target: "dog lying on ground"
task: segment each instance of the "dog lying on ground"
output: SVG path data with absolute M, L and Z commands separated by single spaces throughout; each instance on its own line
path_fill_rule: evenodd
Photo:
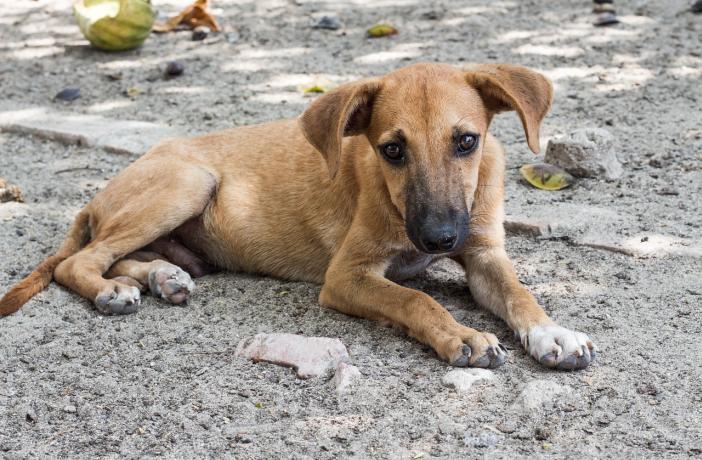
M 351 315 L 398 325 L 454 366 L 498 367 L 506 361 L 506 351 L 494 335 L 459 324 L 450 313 L 428 295 L 395 283 L 413 276 L 441 257 L 450 257 L 464 267 L 470 292 L 477 302 L 506 321 L 531 356 L 548 367 L 574 369 L 586 367 L 595 357 L 595 347 L 586 335 L 560 326 L 550 319 L 518 279 L 504 249 L 503 212 L 504 157 L 500 144 L 487 130 L 494 114 L 514 109 L 520 117 L 530 149 L 538 153 L 540 125 L 552 102 L 552 86 L 544 76 L 527 68 L 510 65 L 476 65 L 460 70 L 446 64 L 416 64 L 385 75 L 344 85 L 316 99 L 299 118 L 231 129 L 188 139 L 171 140 L 160 143 L 114 178 L 77 216 L 62 246 L 0 300 L 0 315 L 10 315 L 53 279 L 88 299 L 105 315 L 136 312 L 145 285 L 155 295 L 175 304 L 184 302 L 194 287 L 191 277 L 202 276 L 214 267 L 323 284 L 319 303 Z

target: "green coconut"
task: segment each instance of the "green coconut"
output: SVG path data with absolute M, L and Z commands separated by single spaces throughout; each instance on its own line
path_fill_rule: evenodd
M 141 45 L 150 33 L 155 17 L 155 13 L 149 0 L 78 0 L 74 5 L 74 13 L 80 29 L 83 34 L 94 47 L 110 51 L 119 51 L 132 49 Z

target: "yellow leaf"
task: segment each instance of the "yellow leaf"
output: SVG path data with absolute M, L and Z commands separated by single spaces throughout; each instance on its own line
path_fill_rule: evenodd
M 126 90 L 126 95 L 131 98 L 135 98 L 139 95 L 140 95 L 142 91 L 139 88 L 135 87 L 131 87 Z
M 328 80 L 323 78 L 319 78 L 312 82 L 307 84 L 303 84 L 297 87 L 299 91 L 306 94 L 311 93 L 325 93 L 334 88 L 337 85 Z
M 371 38 L 377 38 L 389 36 L 398 34 L 399 32 L 395 27 L 389 24 L 385 23 L 379 23 L 374 25 L 367 30 L 367 36 Z
M 535 187 L 544 190 L 559 190 L 572 185 L 574 180 L 572 176 L 564 170 L 554 165 L 543 163 L 533 164 L 521 166 L 520 171 L 522 177 Z

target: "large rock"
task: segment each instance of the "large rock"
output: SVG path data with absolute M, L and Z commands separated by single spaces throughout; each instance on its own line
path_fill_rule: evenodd
M 614 138 L 607 130 L 596 128 L 574 130 L 566 135 L 552 138 L 548 143 L 544 161 L 561 167 L 576 177 L 604 178 L 610 180 L 620 178 L 623 172 L 622 166 L 617 157 L 615 151 Z
M 271 334 L 260 334 L 242 340 L 238 345 L 236 351 L 236 356 L 248 358 L 256 362 L 263 361 L 295 368 L 299 378 L 308 378 L 323 375 L 336 368 L 340 363 L 348 360 L 349 356 L 346 348 L 339 339 L 320 337 L 307 337 L 298 335 L 282 333 L 273 333 Z

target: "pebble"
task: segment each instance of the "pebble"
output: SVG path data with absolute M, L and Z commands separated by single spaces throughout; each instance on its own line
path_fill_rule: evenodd
M 80 88 L 74 87 L 69 87 L 63 89 L 57 93 L 54 97 L 55 100 L 59 100 L 69 102 L 78 99 L 81 95 Z
M 228 43 L 233 44 L 238 43 L 241 39 L 240 35 L 236 32 L 231 32 L 225 35 Z
M 468 392 L 475 382 L 486 380 L 490 380 L 494 377 L 494 373 L 490 370 L 477 368 L 473 368 L 469 369 L 459 369 L 448 372 L 442 379 L 442 383 L 446 386 L 454 389 L 458 392 Z
M 549 141 L 544 159 L 545 162 L 559 166 L 577 177 L 602 178 L 613 180 L 622 176 L 623 168 L 616 155 L 613 136 L 608 130 L 597 128 L 576 129 L 567 135 L 554 137 Z
M 30 423 L 35 423 L 38 421 L 38 417 L 34 409 L 30 407 L 25 412 L 25 420 Z
M 211 31 L 212 30 L 208 27 L 204 26 L 200 26 L 193 29 L 192 35 L 191 37 L 193 41 L 201 41 L 207 38 Z
M 184 65 L 178 61 L 171 61 L 167 64 L 165 73 L 169 77 L 176 77 L 182 75 L 185 69 Z
M 63 411 L 67 413 L 76 413 L 77 411 L 77 409 L 75 405 L 66 405 L 65 407 L 64 405 Z
M 331 16 L 323 16 L 317 23 L 312 26 L 313 28 L 317 29 L 336 30 L 341 29 L 342 25 L 338 18 Z

